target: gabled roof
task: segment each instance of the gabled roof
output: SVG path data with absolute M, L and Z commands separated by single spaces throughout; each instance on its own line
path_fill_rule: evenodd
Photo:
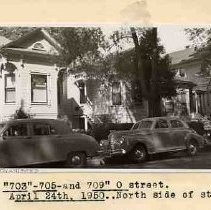
M 169 54 L 169 55 L 171 59 L 171 64 L 174 65 L 178 64 L 182 62 L 185 62 L 186 61 L 195 59 L 195 52 L 196 54 L 195 48 L 188 48 L 181 50 L 170 53 Z
M 3 36 L 0 36 L 0 47 L 2 47 L 10 42 L 12 41 Z
M 41 36 L 47 40 L 50 44 L 54 46 L 57 50 L 61 50 L 61 47 L 59 43 L 45 30 L 41 28 L 38 28 L 29 33 L 23 36 L 16 40 L 10 42 L 3 47 L 6 48 L 21 48 L 20 45 L 30 39 L 33 39 L 33 37 Z

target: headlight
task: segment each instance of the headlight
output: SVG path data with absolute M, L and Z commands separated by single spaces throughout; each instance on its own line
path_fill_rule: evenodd
M 122 137 L 115 142 L 120 145 L 121 145 L 125 142 L 125 138 L 123 137 Z

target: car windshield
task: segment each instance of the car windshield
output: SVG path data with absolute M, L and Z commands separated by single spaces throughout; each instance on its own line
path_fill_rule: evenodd
M 135 123 L 133 127 L 132 126 L 132 130 L 138 129 L 151 128 L 152 124 L 152 121 L 150 120 L 142 120 L 142 121 Z

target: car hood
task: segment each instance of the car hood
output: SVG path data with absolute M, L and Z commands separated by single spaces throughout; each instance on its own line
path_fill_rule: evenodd
M 115 131 L 111 131 L 110 135 L 108 136 L 112 136 L 118 138 L 124 136 L 132 135 L 141 134 L 145 135 L 149 133 L 150 133 L 150 129 L 139 129 L 137 130 L 131 130 Z

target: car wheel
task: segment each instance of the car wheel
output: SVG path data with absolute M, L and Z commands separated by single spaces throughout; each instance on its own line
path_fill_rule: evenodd
M 198 152 L 198 145 L 196 141 L 192 140 L 188 142 L 187 147 L 187 152 L 189 156 L 195 156 Z
M 86 154 L 81 152 L 76 152 L 78 153 L 72 153 L 68 154 L 66 162 L 66 166 L 69 167 L 78 168 L 85 167 L 86 165 Z
M 146 161 L 147 157 L 147 151 L 145 147 L 141 145 L 139 145 L 135 147 L 132 151 L 130 155 L 130 157 L 132 161 L 137 163 L 141 163 L 145 161 Z

